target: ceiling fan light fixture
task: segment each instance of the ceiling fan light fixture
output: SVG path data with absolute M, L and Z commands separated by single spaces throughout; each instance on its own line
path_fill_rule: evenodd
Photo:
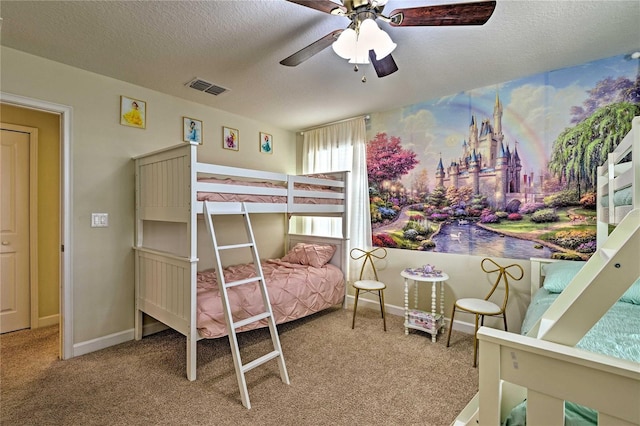
M 359 41 L 354 45 L 354 53 L 349 59 L 349 63 L 354 64 L 369 64 L 369 46 Z
M 378 40 L 379 36 L 380 30 L 376 22 L 372 19 L 363 19 L 359 26 L 358 37 L 358 42 L 363 44 L 371 49 L 375 46 Z
M 333 42 L 332 47 L 336 54 L 344 59 L 351 59 L 355 55 L 356 51 L 357 36 L 356 31 L 351 28 L 348 28 L 343 31 L 335 42 Z
M 348 59 L 350 64 L 369 64 L 369 51 L 374 50 L 377 60 L 381 60 L 390 54 L 397 46 L 391 39 L 389 35 L 378 27 L 377 23 L 372 19 L 368 18 L 359 23 L 357 31 L 352 28 L 347 28 L 332 45 L 334 52 L 339 56 L 345 59 Z
M 373 48 L 376 55 L 376 59 L 380 60 L 384 58 L 393 52 L 397 46 L 392 40 L 388 34 L 382 30 L 378 31 L 376 42 Z

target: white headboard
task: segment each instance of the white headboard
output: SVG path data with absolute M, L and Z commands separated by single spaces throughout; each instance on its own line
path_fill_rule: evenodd
M 345 276 L 345 280 L 348 275 L 348 263 L 346 260 L 347 240 L 343 238 L 318 236 L 298 234 L 288 234 L 288 244 L 286 248 L 288 250 L 296 244 L 301 242 L 304 243 L 309 243 L 330 244 L 336 246 L 336 251 L 329 263 L 341 269 Z
M 538 290 L 543 285 L 544 279 L 545 274 L 544 265 L 558 261 L 557 259 L 539 258 L 530 258 L 531 266 L 531 281 L 530 294 L 532 298 Z

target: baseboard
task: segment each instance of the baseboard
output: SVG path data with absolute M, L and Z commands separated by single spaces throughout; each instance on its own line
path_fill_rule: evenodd
M 131 329 L 83 342 L 74 344 L 73 349 L 73 356 L 79 356 L 129 341 L 134 339 L 135 334 L 134 329 Z M 147 336 L 170 328 L 161 322 L 152 322 L 143 326 L 143 336 Z
M 74 344 L 73 347 L 73 357 L 82 355 L 129 341 L 134 339 L 134 329 L 131 329 L 105 336 L 87 341 Z
M 454 320 L 453 330 L 469 334 L 473 334 L 475 328 L 474 324 L 469 323 L 457 320 Z M 405 313 L 404 308 L 396 305 L 385 304 L 385 311 L 387 314 L 399 316 L 403 317 Z M 370 300 L 361 296 L 358 300 L 359 306 L 365 306 L 372 309 L 379 309 L 379 304 L 378 300 Z M 348 294 L 347 299 L 347 307 L 352 309 L 354 300 L 354 296 Z M 450 322 L 449 318 L 445 317 L 446 325 Z
M 475 326 L 474 324 L 461 321 L 455 319 L 454 323 L 453 330 L 461 332 L 468 334 L 474 334 Z M 450 321 L 447 317 L 446 320 L 448 322 Z
M 79 356 L 132 340 L 135 336 L 134 329 L 130 329 L 124 331 L 83 342 L 74 344 L 73 349 L 73 356 Z M 143 326 L 143 337 L 152 334 L 168 329 L 168 327 L 161 322 L 152 322 Z M 474 325 L 472 324 L 456 320 L 452 329 L 469 334 L 473 334 L 474 329 Z M 394 306 L 396 305 L 385 304 L 385 312 L 391 315 L 404 316 L 404 307 Z M 359 305 L 374 309 L 379 309 L 378 301 L 373 301 L 361 297 L 359 300 Z M 353 306 L 353 296 L 347 296 L 347 307 Z M 48 322 L 51 317 L 45 317 Z M 59 316 L 55 316 L 57 321 Z M 447 318 L 444 319 L 449 322 Z
M 43 327 L 45 327 L 59 324 L 59 314 L 54 314 L 56 315 L 51 315 L 46 317 L 42 317 L 38 318 L 38 322 L 37 326 L 38 328 Z

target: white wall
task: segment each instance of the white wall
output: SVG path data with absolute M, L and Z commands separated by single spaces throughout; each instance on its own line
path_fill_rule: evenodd
M 73 107 L 71 159 L 73 216 L 71 220 L 73 279 L 74 332 L 73 343 L 77 344 L 132 329 L 134 321 L 134 259 L 132 250 L 134 226 L 134 175 L 132 157 L 145 152 L 182 143 L 182 116 L 203 120 L 203 145 L 199 150 L 200 160 L 237 166 L 289 173 L 295 172 L 295 134 L 270 125 L 137 86 L 3 47 L 0 51 L 1 90 L 7 93 Z M 284 228 L 282 220 L 260 221 L 260 232 L 256 231 L 261 257 L 274 257 L 281 254 L 283 245 L 282 233 Z M 145 130 L 119 125 L 120 95 L 147 101 L 147 125 Z M 238 129 L 240 133 L 240 152 L 222 150 L 222 125 Z M 274 154 L 268 156 L 258 151 L 258 135 L 260 131 L 272 134 L 275 142 Z M 109 213 L 109 228 L 90 228 L 91 212 Z
M 387 284 L 387 289 L 385 293 L 385 302 L 389 305 L 404 307 L 404 280 L 400 275 L 403 269 L 430 264 L 447 273 L 450 278 L 445 284 L 445 317 L 450 318 L 453 304 L 456 299 L 467 297 L 485 298 L 498 274 L 489 276 L 482 271 L 480 264 L 483 257 L 396 249 L 387 249 L 388 254 L 386 260 L 378 269 L 379 278 Z M 507 310 L 507 321 L 510 331 L 519 332 L 523 318 L 530 301 L 530 266 L 528 261 L 524 260 L 493 258 L 498 263 L 504 266 L 516 263 L 523 267 L 525 274 L 522 280 L 516 282 L 510 281 L 509 300 Z M 423 310 L 431 310 L 431 283 L 421 283 L 419 293 L 419 308 Z M 454 320 L 466 323 L 474 324 L 474 316 L 457 312 Z M 486 318 L 485 325 L 503 329 L 502 318 Z M 504 288 L 502 284 L 491 299 L 500 304 L 504 295 Z M 516 277 L 518 272 L 512 271 Z M 413 303 L 412 295 L 409 300 Z

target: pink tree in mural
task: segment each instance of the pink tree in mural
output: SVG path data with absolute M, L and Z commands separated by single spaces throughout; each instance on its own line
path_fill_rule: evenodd
M 367 168 L 370 193 L 372 226 L 379 228 L 374 239 L 374 245 L 392 247 L 396 246 L 393 239 L 387 235 L 381 227 L 394 228 L 392 224 L 400 219 L 406 206 L 414 201 L 411 189 L 406 187 L 400 182 L 400 178 L 409 173 L 418 163 L 415 152 L 402 148 L 400 137 L 388 137 L 386 133 L 379 133 L 367 144 Z
M 368 143 L 367 148 L 367 168 L 369 183 L 377 186 L 380 183 L 386 181 L 396 181 L 401 177 L 413 169 L 417 163 L 415 152 L 401 148 L 401 141 L 399 137 L 393 137 L 388 138 L 386 133 L 378 133 L 375 138 Z

